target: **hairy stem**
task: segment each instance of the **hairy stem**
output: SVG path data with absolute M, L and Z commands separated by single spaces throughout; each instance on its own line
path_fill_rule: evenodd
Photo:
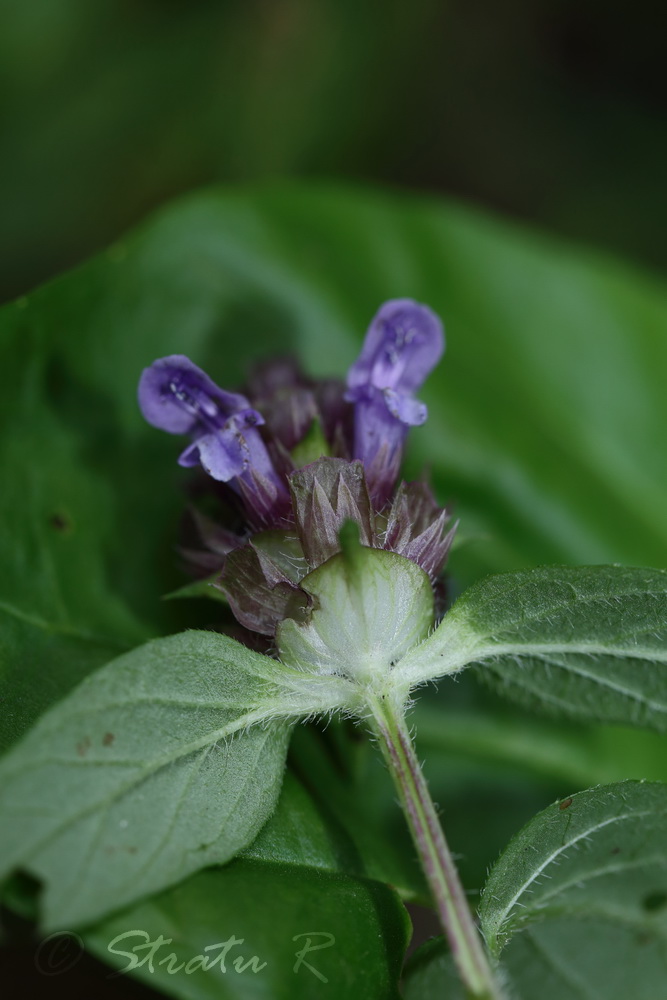
M 401 710 L 395 710 L 386 698 L 370 704 L 374 715 L 374 728 L 390 772 L 399 793 L 401 803 L 429 885 L 460 976 L 470 996 L 480 1000 L 502 1000 L 502 993 L 491 968 L 485 948 L 476 926 L 418 760 Z

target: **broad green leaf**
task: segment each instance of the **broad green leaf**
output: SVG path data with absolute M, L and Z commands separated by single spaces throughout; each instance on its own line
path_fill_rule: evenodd
M 2 875 L 19 866 L 45 881 L 45 925 L 82 924 L 169 884 L 209 863 L 226 861 L 253 840 L 275 806 L 282 779 L 290 717 L 317 712 L 317 679 L 309 678 L 308 688 L 300 692 L 301 679 L 276 661 L 252 652 L 226 636 L 192 632 L 152 642 L 119 658 L 83 682 L 70 696 L 48 712 L 0 765 L 0 808 L 4 819 L 1 838 Z
M 148 962 L 131 973 L 152 988 L 183 1000 L 318 1000 L 326 993 L 336 997 L 353 996 L 362 1000 L 399 1000 L 398 980 L 409 933 L 409 920 L 394 890 L 374 881 L 326 873 L 305 864 L 282 864 L 240 858 L 223 869 L 209 869 L 85 932 L 86 945 L 101 959 L 123 970 L 133 961 L 132 949 L 162 937 L 169 940 L 154 955 L 151 972 Z M 220 957 L 224 941 L 237 940 L 228 947 L 224 972 L 218 964 L 205 970 L 195 956 Z M 148 957 L 146 948 L 134 953 L 134 962 Z M 193 962 L 188 972 L 179 964 Z M 116 952 L 125 951 L 128 955 L 110 953 L 110 943 Z M 255 966 L 246 964 L 256 955 Z M 178 957 L 169 964 L 172 951 Z
M 667 959 L 667 784 L 629 781 L 592 789 L 569 796 L 540 813 L 515 837 L 492 870 L 484 890 L 480 910 L 483 931 L 492 953 L 501 954 L 521 997 L 537 998 L 539 981 L 544 985 L 542 995 L 567 995 L 606 998 L 659 996 L 664 986 L 664 964 Z
M 459 599 L 431 636 L 405 657 L 397 667 L 397 674 L 414 685 L 453 672 L 473 663 L 482 663 L 502 692 L 521 701 L 588 720 L 613 721 L 667 730 L 667 571 L 613 567 L 545 567 L 521 573 L 499 575 L 477 583 Z

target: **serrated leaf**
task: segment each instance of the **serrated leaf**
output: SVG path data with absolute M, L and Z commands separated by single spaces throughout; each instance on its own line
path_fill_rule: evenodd
M 530 704 L 589 720 L 624 723 L 667 730 L 667 571 L 610 566 L 606 567 L 549 567 L 492 577 L 473 585 L 455 604 L 432 635 L 403 659 L 396 673 L 414 685 L 477 663 L 482 664 L 504 694 Z
M 659 940 L 667 960 L 667 784 L 629 781 L 598 787 L 566 797 L 540 813 L 519 832 L 493 868 L 483 892 L 480 913 L 483 931 L 492 953 L 499 955 L 513 936 L 533 924 L 566 917 L 571 922 L 582 921 L 579 932 L 584 953 L 587 921 L 595 921 Z
M 3 816 L 0 849 L 4 874 L 20 866 L 45 881 L 45 924 L 65 926 L 82 924 L 169 884 L 210 863 L 226 861 L 251 842 L 274 808 L 281 784 L 290 718 L 317 711 L 318 680 L 310 677 L 307 688 L 299 688 L 301 679 L 276 661 L 249 650 L 224 635 L 192 632 L 152 642 L 119 658 L 83 682 L 69 697 L 49 711 L 0 764 L 0 810 Z

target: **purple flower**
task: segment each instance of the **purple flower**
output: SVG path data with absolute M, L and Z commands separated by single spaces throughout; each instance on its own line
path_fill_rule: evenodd
M 143 371 L 138 388 L 139 405 L 146 420 L 154 426 L 170 433 L 190 435 L 191 442 L 178 459 L 180 465 L 188 467 L 200 464 L 212 478 L 230 484 L 243 498 L 260 521 L 269 521 L 277 506 L 288 497 L 286 485 L 277 474 L 258 428 L 264 421 L 260 413 L 253 409 L 245 396 L 220 389 L 206 374 L 185 356 L 173 355 L 157 360 Z
M 360 356 L 348 371 L 346 400 L 355 403 L 354 456 L 364 463 L 371 490 L 376 499 L 387 499 L 397 478 L 407 427 L 424 423 L 427 415 L 426 406 L 415 398 L 414 394 L 437 363 L 444 350 L 444 335 L 441 321 L 430 309 L 409 299 L 395 299 L 383 304 L 369 327 Z
M 197 576 L 219 574 L 215 584 L 226 596 L 235 618 L 244 628 L 272 640 L 281 621 L 309 614 L 313 604 L 301 581 L 340 551 L 340 531 L 348 519 L 356 522 L 362 546 L 392 551 L 416 563 L 430 577 L 436 596 L 443 590 L 440 578 L 454 534 L 447 509 L 440 509 L 425 483 L 397 484 L 404 442 L 409 426 L 424 423 L 427 410 L 414 395 L 445 350 L 441 322 L 430 309 L 405 298 L 384 303 L 371 323 L 360 356 L 348 372 L 347 387 L 338 380 L 311 380 L 291 360 L 279 359 L 256 368 L 244 394 L 224 391 L 184 355 L 160 358 L 142 372 L 138 401 L 146 421 L 163 430 L 191 438 L 178 460 L 185 467 L 201 465 L 211 478 L 227 485 L 221 489 L 200 481 L 196 484 L 223 502 L 221 522 L 212 521 L 195 507 L 191 513 L 197 540 L 181 549 Z

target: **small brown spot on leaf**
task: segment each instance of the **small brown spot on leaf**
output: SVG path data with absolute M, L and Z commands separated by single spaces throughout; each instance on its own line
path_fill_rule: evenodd
M 617 847 L 612 848 L 610 852 L 613 855 L 619 854 L 621 850 L 620 846 L 615 846 Z
M 113 743 L 115 738 L 114 734 L 110 732 L 106 732 L 103 738 L 102 743 L 104 747 L 110 747 Z
M 49 519 L 49 522 L 52 528 L 56 531 L 64 534 L 70 532 L 72 529 L 72 523 L 70 518 L 62 512 L 54 512 Z
M 126 849 L 129 854 L 136 854 L 137 850 L 137 847 L 133 846 L 128 846 Z
M 559 809 L 562 811 L 570 807 L 572 803 L 573 799 L 572 797 L 568 797 L 562 801 L 559 805 Z
M 86 755 L 91 745 L 91 741 L 89 737 L 86 737 L 78 743 L 76 747 L 77 754 L 82 757 Z

